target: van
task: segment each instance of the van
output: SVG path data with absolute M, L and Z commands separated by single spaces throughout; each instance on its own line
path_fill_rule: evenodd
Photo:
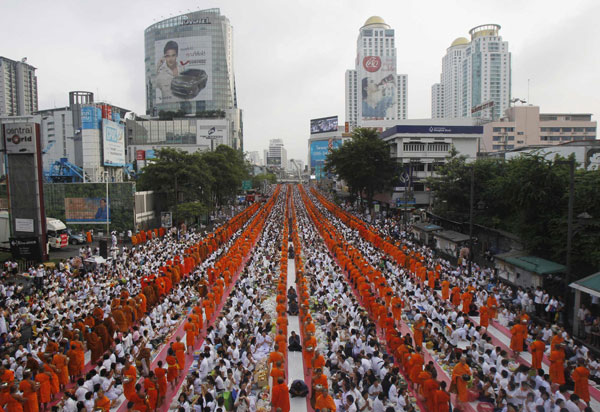
M 47 241 L 50 248 L 54 249 L 58 249 L 66 247 L 68 245 L 69 237 L 66 226 L 63 222 L 58 219 L 47 217 L 46 221 L 47 235 Z

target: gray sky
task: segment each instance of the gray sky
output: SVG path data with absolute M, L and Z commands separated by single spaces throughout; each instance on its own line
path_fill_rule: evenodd
M 600 56 L 597 47 L 600 36 L 600 26 L 596 21 L 600 13 L 600 1 L 540 1 L 506 0 L 502 2 L 477 0 L 393 1 L 320 0 L 292 1 L 279 0 L 167 1 L 1 0 L 0 55 L 17 60 L 25 56 L 37 69 L 40 109 L 67 105 L 69 90 L 93 91 L 98 99 L 145 114 L 143 29 L 157 21 L 192 10 L 219 7 L 234 27 L 234 61 L 239 107 L 244 110 L 244 143 L 246 151 L 265 149 L 270 138 L 283 138 L 290 158 L 300 158 L 306 162 L 309 119 L 333 115 L 344 121 L 344 72 L 354 66 L 358 30 L 371 15 L 380 15 L 396 32 L 398 72 L 408 74 L 408 118 L 430 118 L 430 86 L 439 80 L 441 61 L 446 49 L 457 36 L 467 37 L 470 28 L 487 22 L 502 25 L 501 35 L 512 53 L 512 96 L 526 99 L 530 80 L 530 102 L 541 106 L 542 112 L 584 112 L 596 114 L 600 111 Z

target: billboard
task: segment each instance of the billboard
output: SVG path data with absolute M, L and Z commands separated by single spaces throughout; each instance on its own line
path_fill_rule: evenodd
M 341 139 L 330 139 L 328 140 L 323 140 L 311 142 L 310 147 L 310 158 L 311 162 L 310 167 L 313 168 L 324 165 L 327 155 L 330 151 L 339 147 L 343 144 Z
M 83 106 L 81 109 L 81 117 L 82 129 L 100 129 L 100 122 L 102 118 L 102 111 L 100 107 L 88 106 Z
M 267 157 L 267 165 L 270 166 L 281 166 L 281 157 Z
M 333 116 L 329 117 L 316 119 L 310 119 L 310 133 L 315 134 L 329 132 L 333 132 L 337 131 L 338 127 L 338 116 Z
M 107 223 L 107 216 L 110 220 L 110 209 L 107 205 L 106 198 L 88 198 L 78 197 L 76 198 L 64 198 L 65 214 L 65 219 L 66 223 L 76 224 L 81 223 Z
M 397 118 L 397 87 L 395 61 L 395 57 L 366 56 L 362 59 L 359 73 L 361 88 L 361 115 L 363 119 L 370 120 L 381 120 L 387 118 Z
M 190 101 L 197 101 L 212 100 L 212 84 L 213 80 L 212 65 L 212 36 L 194 36 L 161 40 L 155 42 L 155 71 L 151 76 L 151 81 L 155 91 L 155 103 L 160 104 Z
M 103 141 L 103 164 L 106 166 L 114 166 L 121 167 L 126 165 L 125 151 L 124 126 L 115 122 L 106 119 L 102 119 Z

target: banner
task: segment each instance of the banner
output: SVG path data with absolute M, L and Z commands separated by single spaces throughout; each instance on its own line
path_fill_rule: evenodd
M 386 118 L 395 118 L 397 115 L 397 92 L 396 71 L 394 57 L 366 56 L 362 59 L 360 72 L 361 82 L 361 115 L 364 120 L 382 120 Z
M 107 215 L 111 214 L 105 198 L 65 198 L 65 219 L 66 223 L 107 223 Z M 108 221 L 110 222 L 110 215 Z
M 212 100 L 212 86 L 213 82 L 212 63 L 212 36 L 195 36 L 160 40 L 155 42 L 155 72 L 150 76 L 155 92 L 155 103 L 159 104 L 189 101 L 197 101 Z
M 122 167 L 126 165 L 125 151 L 124 126 L 107 119 L 102 119 L 103 131 L 103 162 L 104 166 L 111 166 Z

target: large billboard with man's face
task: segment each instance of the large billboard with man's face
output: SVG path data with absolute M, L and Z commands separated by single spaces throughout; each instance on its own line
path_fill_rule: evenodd
M 361 65 L 359 72 L 361 92 L 361 117 L 366 120 L 381 120 L 387 118 L 397 118 L 397 84 L 395 62 L 394 57 L 368 56 L 359 56 Z
M 329 132 L 334 132 L 338 130 L 338 116 L 332 116 L 327 118 L 311 119 L 310 122 L 310 133 L 315 134 Z
M 179 102 L 212 100 L 212 85 L 213 81 L 212 64 L 212 38 L 208 36 L 196 36 L 192 37 L 178 38 L 155 41 L 155 73 L 151 74 L 152 84 L 155 89 L 155 104 L 162 104 Z

